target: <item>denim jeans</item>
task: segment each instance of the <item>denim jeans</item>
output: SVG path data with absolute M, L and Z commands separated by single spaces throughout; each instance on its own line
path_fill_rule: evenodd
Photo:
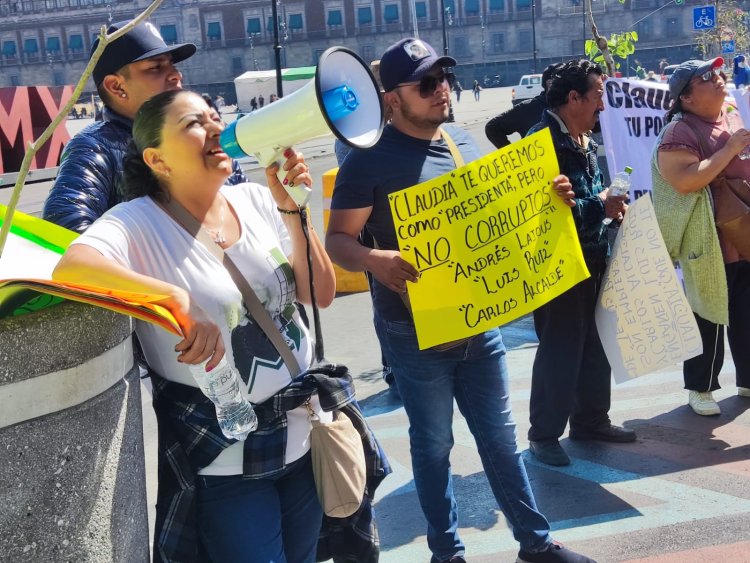
M 213 563 L 314 563 L 323 512 L 317 497 L 309 454 L 289 465 L 283 472 L 270 478 L 250 479 L 238 475 L 228 476 L 198 476 L 198 519 L 201 539 Z
M 549 523 L 537 509 L 523 462 L 517 450 L 515 424 L 511 413 L 505 350 L 499 330 L 491 330 L 447 351 L 419 350 L 413 322 L 387 321 L 375 315 L 376 328 L 394 374 L 410 424 L 409 433 L 414 480 L 421 507 L 428 523 L 428 544 L 436 559 L 442 561 L 464 553 L 464 545 L 459 537 L 457 508 L 453 490 L 449 455 L 453 445 L 452 423 L 454 398 L 476 442 L 481 461 L 495 498 L 509 523 L 514 536 L 523 549 L 534 552 L 544 549 L 549 542 Z

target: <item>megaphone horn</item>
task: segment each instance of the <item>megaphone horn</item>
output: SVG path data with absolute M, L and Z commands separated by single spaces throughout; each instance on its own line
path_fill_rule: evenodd
M 284 151 L 296 143 L 333 132 L 335 136 L 353 148 L 369 148 L 379 140 L 383 129 L 383 106 L 376 80 L 367 65 L 352 51 L 343 47 L 331 47 L 322 54 L 317 65 L 315 78 L 299 90 L 228 125 L 221 134 L 220 141 L 223 150 L 231 157 L 238 158 L 254 155 L 262 166 L 267 167 L 279 161 Z M 308 186 L 284 187 L 298 206 L 302 207 L 307 204 L 311 191 Z M 280 169 L 278 175 L 282 184 L 286 172 Z

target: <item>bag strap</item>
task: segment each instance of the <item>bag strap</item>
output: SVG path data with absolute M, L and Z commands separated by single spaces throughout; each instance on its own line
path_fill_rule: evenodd
M 442 135 L 449 149 L 455 163 L 456 168 L 460 168 L 464 166 L 465 162 L 460 152 L 452 138 L 444 128 L 440 128 L 441 135 Z
M 224 251 L 202 227 L 200 223 L 181 205 L 173 197 L 164 202 L 153 199 L 159 206 L 200 243 L 216 258 L 224 265 L 242 295 L 245 304 L 250 314 L 277 350 L 293 377 L 302 372 L 298 362 L 291 350 L 284 340 L 269 313 L 263 306 L 256 294 L 236 265 Z

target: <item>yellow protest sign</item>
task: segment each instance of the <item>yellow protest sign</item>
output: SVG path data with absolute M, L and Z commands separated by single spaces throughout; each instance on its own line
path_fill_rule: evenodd
M 422 273 L 419 281 L 408 288 L 420 349 L 477 334 L 506 323 L 526 314 L 566 291 L 588 276 L 571 212 L 553 191 L 552 182 L 559 170 L 549 130 L 545 129 L 444 175 L 388 195 L 402 257 L 412 263 Z

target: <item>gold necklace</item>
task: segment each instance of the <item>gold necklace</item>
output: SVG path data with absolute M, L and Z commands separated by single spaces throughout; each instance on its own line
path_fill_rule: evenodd
M 211 235 L 213 239 L 216 244 L 221 245 L 226 243 L 226 239 L 223 234 L 224 216 L 224 205 L 221 206 L 219 224 L 218 228 L 214 229 L 206 227 L 206 229 Z

